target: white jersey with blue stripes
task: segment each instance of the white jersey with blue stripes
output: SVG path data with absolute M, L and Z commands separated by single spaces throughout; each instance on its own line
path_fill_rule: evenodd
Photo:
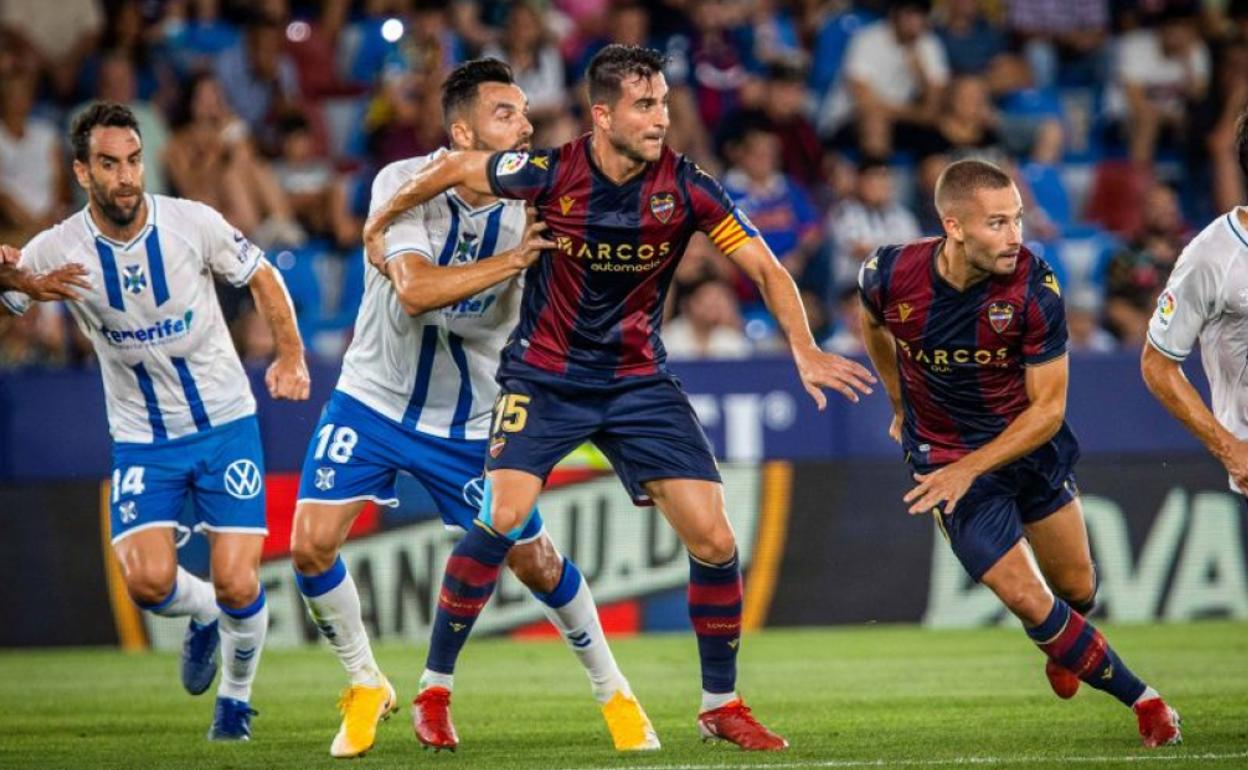
M 153 443 L 187 436 L 255 413 L 255 400 L 224 321 L 214 285 L 214 273 L 238 287 L 247 284 L 265 256 L 215 210 L 198 202 L 147 194 L 147 221 L 136 237 L 124 244 L 103 236 L 86 208 L 33 238 L 22 251 L 22 265 L 40 273 L 73 262 L 86 267 L 92 288 L 83 292 L 81 300 L 68 303 L 72 315 L 94 347 L 100 363 L 111 435 L 118 442 Z M 14 313 L 23 313 L 31 301 L 22 293 L 6 292 L 2 302 Z
M 498 389 L 494 380 L 501 348 L 517 320 L 523 277 L 512 278 L 457 304 L 412 317 L 406 314 L 390 281 L 370 266 L 351 345 L 347 351 L 337 388 L 387 417 L 419 431 L 440 437 L 476 440 L 488 438 L 490 415 Z M 472 208 L 451 190 L 404 214 L 388 229 L 385 239 L 387 260 L 412 251 L 438 266 L 460 265 L 487 258 L 519 246 L 527 221 L 522 201 L 498 201 L 480 208 Z M 446 150 L 431 155 L 399 161 L 383 168 L 373 183 L 370 214 L 379 210 L 420 167 Z

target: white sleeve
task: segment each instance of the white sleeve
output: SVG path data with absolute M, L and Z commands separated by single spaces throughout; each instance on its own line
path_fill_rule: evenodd
M 927 33 L 918 41 L 918 54 L 926 77 L 934 86 L 944 86 L 949 80 L 950 72 L 944 45 L 935 35 Z
M 390 225 L 385 234 L 385 261 L 389 261 L 407 252 L 416 252 L 430 262 L 434 262 L 433 251 L 425 223 L 424 206 L 418 206 L 403 213 Z M 370 217 L 382 208 L 399 190 L 405 181 L 397 170 L 388 167 L 379 173 L 372 186 L 370 205 Z M 414 172 L 419 166 L 410 169 Z
M 236 287 L 246 286 L 264 259 L 264 252 L 252 243 L 239 231 L 229 224 L 219 212 L 204 204 L 192 203 L 203 245 L 203 258 L 206 265 L 214 274 L 223 278 Z
M 1148 341 L 1161 353 L 1172 359 L 1181 361 L 1187 358 L 1206 323 L 1222 313 L 1221 288 L 1224 271 L 1211 254 L 1188 250 L 1180 259 L 1161 294 L 1148 326 Z
M 873 68 L 873 57 L 870 48 L 872 42 L 871 38 L 875 38 L 873 26 L 858 31 L 851 39 L 844 58 L 844 72 L 846 78 L 851 79 L 870 82 Z

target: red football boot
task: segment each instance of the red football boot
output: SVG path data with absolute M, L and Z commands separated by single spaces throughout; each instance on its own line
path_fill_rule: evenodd
M 431 747 L 438 751 L 445 749 L 454 751 L 458 744 L 458 738 L 450 714 L 450 705 L 451 691 L 445 688 L 434 686 L 422 691 L 412 702 L 412 724 L 416 736 L 425 747 Z
M 1054 692 L 1060 699 L 1071 699 L 1077 692 L 1081 683 L 1080 679 L 1072 672 L 1054 661 L 1048 660 L 1045 667 L 1045 673 Z
M 767 729 L 753 716 L 750 709 L 738 698 L 723 707 L 700 713 L 697 719 L 698 729 L 704 741 L 713 739 L 724 740 L 739 746 L 742 750 L 763 751 L 779 751 L 788 747 L 788 741 Z
M 1135 705 L 1133 709 L 1137 717 L 1139 730 L 1144 746 L 1151 748 L 1167 745 L 1176 745 L 1182 742 L 1180 715 L 1159 697 L 1145 700 Z

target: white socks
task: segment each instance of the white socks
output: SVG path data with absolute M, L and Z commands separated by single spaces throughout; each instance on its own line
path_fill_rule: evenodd
M 219 612 L 213 587 L 210 583 L 196 576 L 179 566 L 176 574 L 174 588 L 169 597 L 154 606 L 139 606 L 160 616 L 171 617 L 190 616 L 197 624 L 207 625 L 217 618 Z
M 225 697 L 245 702 L 249 701 L 253 682 L 267 631 L 269 615 L 264 591 L 262 586 L 256 600 L 246 607 L 237 609 L 221 606 L 220 624 L 221 654 L 221 679 L 217 690 L 218 697 Z
M 1136 700 L 1132 705 L 1132 708 L 1134 708 L 1143 702 L 1162 697 L 1155 689 L 1147 685 L 1145 690 Z
M 543 602 L 542 607 L 548 619 L 559 631 L 584 668 L 590 680 L 594 697 L 601 704 L 605 704 L 617 689 L 623 692 L 625 696 L 632 696 L 628 683 L 617 665 L 606 639 L 589 586 L 582 578 L 573 597 L 560 607 L 554 608 Z
M 441 687 L 448 690 L 453 690 L 453 681 L 454 675 L 435 672 L 426 668 L 421 677 L 419 683 L 419 691 L 422 692 L 431 687 Z
M 740 698 L 735 691 L 727 693 L 710 693 L 703 690 L 702 694 L 701 713 L 720 708 Z
M 309 577 L 296 573 L 297 581 L 311 617 L 348 673 L 351 683 L 378 687 L 381 683 L 381 675 L 374 658 L 363 621 L 359 596 L 353 580 L 340 557 L 329 570 L 320 575 Z

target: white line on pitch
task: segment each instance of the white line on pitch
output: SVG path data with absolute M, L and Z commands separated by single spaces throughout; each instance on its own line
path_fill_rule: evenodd
M 1057 756 L 1001 757 L 977 756 L 916 760 L 894 759 L 856 760 L 817 760 L 748 764 L 727 762 L 710 764 L 637 765 L 638 770 L 755 770 L 795 768 L 919 767 L 944 766 L 1012 765 L 1055 764 L 1065 763 L 1092 764 L 1115 762 L 1195 762 L 1240 759 L 1248 759 L 1248 751 L 1235 753 L 1171 754 L 1164 753 L 1116 756 Z M 567 770 L 618 770 L 618 765 L 582 768 L 572 768 Z

